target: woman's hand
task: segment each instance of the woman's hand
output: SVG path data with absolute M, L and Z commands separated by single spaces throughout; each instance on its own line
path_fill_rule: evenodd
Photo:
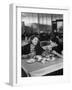
M 30 58 L 32 58 L 37 54 L 34 52 L 32 52 L 29 54 Z
M 25 59 L 29 57 L 28 53 L 27 55 L 22 55 L 22 57 L 20 58 Z
M 49 49 L 47 49 L 42 53 L 42 56 L 46 57 L 44 56 L 46 56 L 50 53 Z
M 52 53 L 56 55 L 61 58 L 63 58 L 63 55 L 62 55 L 57 52 L 53 50 Z
M 37 54 L 34 52 L 31 53 L 26 55 L 22 55 L 22 59 L 31 58 L 32 58 Z
M 48 47 L 49 52 L 50 51 L 52 50 L 52 46 L 50 44 Z

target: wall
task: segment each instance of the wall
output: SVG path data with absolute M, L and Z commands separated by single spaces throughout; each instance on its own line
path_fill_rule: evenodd
M 49 90 L 47 89 L 52 90 L 71 90 L 72 88 L 72 82 L 71 82 L 69 83 L 64 83 L 66 82 L 59 84 L 53 84 L 55 83 L 49 84 L 38 84 L 40 85 L 36 84 L 30 85 L 25 84 L 23 88 L 23 86 L 21 87 L 13 87 L 9 86 L 9 82 L 8 84 L 9 78 L 9 4 L 12 3 L 21 3 L 25 5 L 26 6 L 31 6 L 46 7 L 50 6 L 55 7 L 63 7 L 70 8 L 71 12 L 70 10 L 70 26 L 67 32 L 66 30 L 65 33 L 67 36 L 66 41 L 65 43 L 66 47 L 65 49 L 67 50 L 66 55 L 69 57 L 65 60 L 70 60 L 70 64 L 68 65 L 70 65 L 71 75 L 72 76 L 72 0 L 0 0 L 0 90 L 17 90 L 15 89 L 20 90 L 39 90 L 37 89 L 42 90 L 47 90 L 45 89 Z M 72 81 L 72 77 L 71 77 L 71 81 Z

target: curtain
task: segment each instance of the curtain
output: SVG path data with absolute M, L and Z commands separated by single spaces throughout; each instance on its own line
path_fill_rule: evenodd
M 63 19 L 63 15 L 53 14 L 44 14 L 30 13 L 22 13 L 22 20 L 25 24 L 26 25 L 31 25 L 33 23 L 37 23 L 42 24 L 49 25 L 53 24 L 51 22 L 56 20 L 59 19 Z

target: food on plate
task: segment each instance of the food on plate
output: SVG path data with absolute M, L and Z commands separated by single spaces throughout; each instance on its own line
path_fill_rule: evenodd
M 55 59 L 55 57 L 51 57 L 51 59 L 49 60 L 54 61 Z
M 25 62 L 29 63 L 33 63 L 37 60 L 33 59 L 30 59 Z
M 46 60 L 46 61 L 50 61 L 50 57 L 49 56 Z
M 42 60 L 42 56 L 38 55 L 37 55 L 33 58 L 37 60 L 37 61 L 41 61 Z
M 47 58 L 43 58 L 41 62 L 44 64 L 46 63 Z

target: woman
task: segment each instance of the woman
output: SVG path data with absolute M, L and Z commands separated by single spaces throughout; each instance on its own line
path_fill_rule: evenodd
M 57 44 L 58 45 L 52 48 L 52 53 L 53 53 L 58 56 L 62 58 L 63 58 L 62 51 L 63 53 L 63 42 L 62 37 L 60 40 L 59 36 L 56 36 L 55 40 L 51 40 Z
M 30 57 L 31 58 L 36 55 L 40 55 L 45 51 L 40 45 L 40 43 L 38 35 L 33 35 L 30 40 L 30 43 L 24 46 L 22 46 L 22 58 L 26 58 Z

